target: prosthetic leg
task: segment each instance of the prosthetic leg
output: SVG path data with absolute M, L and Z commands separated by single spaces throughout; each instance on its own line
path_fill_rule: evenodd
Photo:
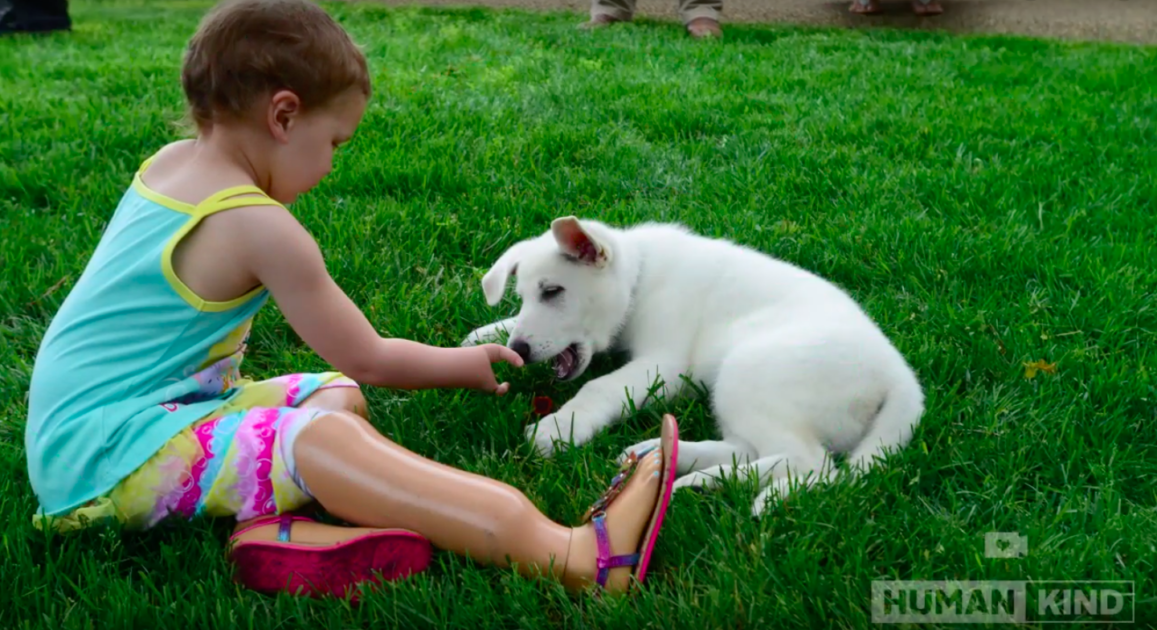
M 385 528 L 399 537 L 414 532 L 438 547 L 498 567 L 514 566 L 527 577 L 544 576 L 560 580 L 567 588 L 578 591 L 594 585 L 616 594 L 643 580 L 673 487 L 677 454 L 677 425 L 673 416 L 664 416 L 661 446 L 628 459 L 610 487 L 585 516 L 586 524 L 575 528 L 563 526 L 544 516 L 522 492 L 502 482 L 440 464 L 411 452 L 381 435 L 361 415 L 339 410 L 317 418 L 298 434 L 294 447 L 297 471 L 309 492 L 327 512 L 363 528 Z M 314 523 L 302 524 L 301 537 L 322 541 L 332 538 L 334 528 Z M 357 536 L 372 535 L 374 529 L 360 529 Z

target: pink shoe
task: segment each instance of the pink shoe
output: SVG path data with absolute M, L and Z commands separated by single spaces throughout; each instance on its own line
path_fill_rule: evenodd
M 302 516 L 282 515 L 262 519 L 229 537 L 232 544 L 241 533 L 279 520 L 278 542 L 258 541 L 242 541 L 231 545 L 230 556 L 237 569 L 236 581 L 253 590 L 270 594 L 282 591 L 316 597 L 332 595 L 357 598 L 357 585 L 364 583 L 377 584 L 383 581 L 394 581 L 426 570 L 432 557 L 431 543 L 425 538 L 414 532 L 399 529 L 378 531 L 328 546 L 308 545 L 290 542 L 290 530 L 294 521 L 313 521 Z

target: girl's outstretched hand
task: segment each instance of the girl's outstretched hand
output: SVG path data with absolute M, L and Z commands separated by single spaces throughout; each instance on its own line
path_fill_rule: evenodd
M 492 364 L 498 362 L 505 362 L 516 367 L 522 367 L 524 363 L 521 357 L 511 349 L 498 344 L 486 344 L 467 349 L 482 353 L 486 358 L 486 364 L 480 368 L 481 383 L 478 389 L 495 393 L 497 395 L 502 395 L 509 391 L 509 382 L 498 383 L 493 371 Z

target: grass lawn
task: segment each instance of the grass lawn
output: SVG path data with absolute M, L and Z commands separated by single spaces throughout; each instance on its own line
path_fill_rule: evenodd
M 899 32 L 853 32 L 730 25 L 725 43 L 691 43 L 673 25 L 646 23 L 592 34 L 574 29 L 579 16 L 331 5 L 370 55 L 376 92 L 358 136 L 339 156 L 333 176 L 293 208 L 321 243 L 334 276 L 384 333 L 448 346 L 518 305 L 487 308 L 478 281 L 505 246 L 544 230 L 555 216 L 573 214 L 624 224 L 646 220 L 682 221 L 702 233 L 736 240 L 821 273 L 852 292 L 907 356 L 926 386 L 928 411 L 909 449 L 856 485 L 820 487 L 754 521 L 749 515 L 756 489 L 740 481 L 711 494 L 676 494 L 646 588 L 632 599 L 570 597 L 559 587 L 439 552 L 430 571 L 366 599 L 362 606 L 257 595 L 232 584 L 223 553 L 229 522 L 183 523 L 141 534 L 95 531 L 67 537 L 41 535 L 29 523 L 36 503 L 28 485 L 23 448 L 27 382 L 44 328 L 80 272 L 139 162 L 178 134 L 172 124 L 183 108 L 178 71 L 184 44 L 207 5 L 201 2 L 74 2 L 75 33 L 0 41 L 0 628 L 314 628 L 457 627 L 870 628 L 871 580 L 1134 580 L 1139 626 L 1157 622 L 1157 297 L 1157 49 Z M 693 399 L 641 411 L 588 444 L 546 462 L 532 455 L 522 436 L 536 394 L 566 400 L 581 384 L 557 385 L 546 366 L 502 373 L 515 389 L 504 399 L 463 392 L 368 392 L 375 425 L 422 455 L 515 484 L 554 519 L 573 524 L 610 479 L 619 449 L 656 434 L 658 413 L 673 411 L 688 439 L 713 439 L 708 401 Z M 272 305 L 257 321 L 246 372 L 257 378 L 327 367 L 298 339 Z M 1029 538 L 1027 558 L 985 558 L 985 532 L 1017 532 Z M 616 364 L 606 358 L 588 373 L 599 375 Z

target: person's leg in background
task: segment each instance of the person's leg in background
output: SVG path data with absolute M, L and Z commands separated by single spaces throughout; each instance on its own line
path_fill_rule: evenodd
M 597 28 L 619 22 L 626 22 L 632 20 L 635 12 L 635 0 L 592 0 L 590 14 L 590 21 L 583 24 L 582 28 Z
M 914 12 L 918 15 L 938 15 L 944 12 L 939 0 L 912 0 L 912 7 Z
M 723 0 L 680 0 L 679 5 L 680 17 L 690 35 L 695 38 L 718 37 L 722 35 L 720 23 L 723 6 Z
M 925 16 L 938 15 L 944 12 L 939 0 L 911 0 L 912 11 L 918 15 Z M 865 14 L 878 14 L 881 10 L 879 0 L 853 0 L 850 10 L 854 13 Z
M 693 37 L 697 38 L 721 36 L 720 20 L 723 6 L 723 0 L 679 0 L 679 11 L 680 17 L 688 33 Z M 584 24 L 583 28 L 596 28 L 620 22 L 626 22 L 633 19 L 636 6 L 635 0 L 592 0 L 590 21 Z

